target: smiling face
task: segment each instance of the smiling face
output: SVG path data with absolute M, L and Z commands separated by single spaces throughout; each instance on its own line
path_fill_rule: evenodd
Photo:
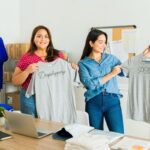
M 37 49 L 44 50 L 46 50 L 49 44 L 50 40 L 50 39 L 46 30 L 44 29 L 40 29 L 40 31 L 39 29 L 35 35 L 34 40 L 35 46 L 36 44 Z
M 99 53 L 103 53 L 105 48 L 106 48 L 106 38 L 104 34 L 100 34 L 102 35 L 99 35 L 97 39 L 94 43 L 91 41 L 90 40 L 90 45 L 92 49 L 93 52 Z

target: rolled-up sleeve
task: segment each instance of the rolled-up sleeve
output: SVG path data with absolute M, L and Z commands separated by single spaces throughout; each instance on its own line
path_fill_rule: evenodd
M 80 79 L 83 85 L 88 89 L 93 90 L 97 88 L 98 87 L 103 86 L 102 79 L 103 78 L 99 76 L 95 77 L 92 77 L 89 73 L 88 68 L 86 68 L 86 67 L 83 63 L 79 63 L 79 73 Z
M 122 68 L 122 63 L 115 55 L 114 57 L 114 63 L 115 65 L 113 66 L 120 65 L 121 65 Z M 120 76 L 125 76 L 124 71 L 123 73 L 123 69 L 121 69 L 121 72 L 117 75 Z

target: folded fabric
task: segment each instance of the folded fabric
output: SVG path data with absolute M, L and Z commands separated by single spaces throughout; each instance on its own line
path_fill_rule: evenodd
M 84 133 L 86 134 L 83 134 L 77 137 L 72 138 L 66 141 L 66 145 L 65 148 L 69 150 L 71 150 L 71 148 L 81 149 L 81 148 L 85 150 L 109 150 L 108 142 L 109 140 L 105 137 L 107 136 L 101 135 L 92 135 L 88 133 Z
M 110 150 L 109 146 L 104 144 L 105 145 L 100 146 L 96 148 L 91 149 L 87 148 L 85 148 L 75 145 L 71 145 L 69 147 L 66 143 L 64 150 Z
M 85 133 L 87 133 L 93 130 L 95 128 L 93 127 L 84 125 L 75 123 L 76 124 L 71 124 L 67 125 L 64 127 L 66 131 L 70 133 L 73 137 L 76 137 Z
M 88 126 L 80 124 L 79 124 L 75 123 L 77 124 L 71 124 L 67 125 L 61 129 L 57 132 L 52 135 L 53 138 L 58 140 L 62 140 L 64 141 L 73 137 L 76 137 L 82 134 L 87 133 L 93 130 L 95 128 L 93 127 Z
M 84 148 L 80 146 L 76 145 L 69 144 L 67 143 L 64 148 L 64 150 L 110 150 L 110 147 L 109 149 L 108 145 L 105 144 L 96 148 L 90 149 L 88 148 Z
M 65 150 L 85 150 L 85 149 L 77 145 L 73 145 L 68 143 L 66 143 L 64 149 Z

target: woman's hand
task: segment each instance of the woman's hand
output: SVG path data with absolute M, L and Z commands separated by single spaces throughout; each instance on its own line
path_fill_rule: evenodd
M 79 68 L 77 64 L 73 63 L 71 63 L 71 67 L 75 70 L 78 70 Z
M 16 67 L 12 77 L 12 83 L 15 85 L 22 85 L 28 77 L 29 75 L 30 74 L 38 70 L 38 66 L 37 63 L 32 63 L 34 64 L 30 64 L 23 72 L 19 67 Z
M 118 65 L 116 66 L 112 69 L 112 73 L 115 75 L 119 74 L 120 72 L 121 74 L 121 67 L 122 66 Z
M 148 45 L 148 46 L 143 52 L 144 56 L 149 56 L 150 54 L 150 45 Z
M 30 64 L 26 69 L 26 73 L 27 72 L 30 74 L 38 70 L 38 66 L 37 63 L 32 63 L 34 64 Z
M 102 78 L 102 83 L 104 84 L 112 78 L 121 72 L 121 67 L 122 66 L 118 65 L 114 67 L 111 72 L 106 75 Z

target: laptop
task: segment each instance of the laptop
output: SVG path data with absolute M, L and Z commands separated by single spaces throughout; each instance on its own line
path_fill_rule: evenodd
M 14 112 L 10 112 L 5 110 L 5 114 L 6 118 L 8 121 L 8 126 L 9 126 L 11 131 L 15 133 L 31 137 L 37 138 L 41 138 L 53 133 L 57 132 L 58 131 L 53 131 L 41 129 L 37 129 L 34 122 L 34 118 L 30 115 L 21 113 Z

